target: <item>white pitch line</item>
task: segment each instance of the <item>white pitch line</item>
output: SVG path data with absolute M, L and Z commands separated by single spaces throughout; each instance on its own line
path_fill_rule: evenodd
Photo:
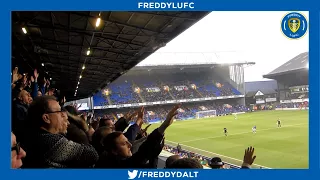
M 238 159 L 227 156 L 226 156 L 219 154 L 204 150 L 190 146 L 184 144 L 178 143 L 180 144 L 186 147 L 187 147 L 197 150 L 202 151 L 207 153 L 216 155 L 220 157 L 224 157 L 230 159 L 241 162 L 243 162 L 243 160 Z M 253 164 L 253 165 L 261 167 L 267 169 L 271 169 L 271 168 L 264 166 L 256 164 Z M 166 140 L 166 141 L 171 142 L 177 144 L 178 144 L 177 142 L 173 142 L 173 141 Z
M 222 135 L 218 136 L 214 136 L 203 138 L 196 139 L 185 141 L 181 141 L 181 143 L 193 142 L 196 141 L 208 139 L 212 139 L 216 138 L 225 137 L 225 135 Z M 250 132 L 244 132 L 240 133 L 230 134 L 228 132 L 228 136 L 238 135 L 252 133 L 252 131 L 248 131 Z M 282 126 L 281 128 L 296 126 L 307 124 L 308 123 L 303 123 L 299 124 L 296 124 L 292 125 Z M 257 133 L 263 131 L 278 129 L 279 128 L 267 128 L 265 129 L 257 130 Z

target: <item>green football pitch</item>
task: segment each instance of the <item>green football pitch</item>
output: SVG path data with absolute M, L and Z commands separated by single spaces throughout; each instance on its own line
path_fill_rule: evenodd
M 238 115 L 237 121 L 233 116 L 225 116 L 212 118 L 198 119 L 183 121 L 176 121 L 168 129 L 165 135 L 167 144 L 176 146 L 179 142 L 183 149 L 184 149 L 210 157 L 220 156 L 224 161 L 237 165 L 241 165 L 244 153 L 244 149 L 249 146 L 253 146 L 257 157 L 252 168 L 257 168 L 261 167 L 268 168 L 279 168 L 283 169 L 292 168 L 308 168 L 309 156 L 309 128 L 308 124 L 309 119 L 307 110 L 296 111 L 263 111 Z M 257 130 L 256 134 L 252 134 L 252 126 L 257 125 Z M 277 119 L 280 118 L 282 127 L 277 129 Z M 223 128 L 227 128 L 229 133 L 227 137 L 224 135 Z M 148 130 L 152 130 L 160 125 L 154 124 Z

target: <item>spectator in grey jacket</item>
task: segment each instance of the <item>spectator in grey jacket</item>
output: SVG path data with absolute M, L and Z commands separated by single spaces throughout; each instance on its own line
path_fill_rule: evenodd
M 59 104 L 54 97 L 48 96 L 43 96 L 35 99 L 28 109 L 28 121 L 29 123 L 28 132 L 20 145 L 28 152 L 28 156 L 25 159 L 23 168 L 85 168 L 92 167 L 97 161 L 99 157 L 95 149 L 90 145 L 80 144 L 69 140 L 60 134 L 66 122 L 65 114 L 61 109 Z

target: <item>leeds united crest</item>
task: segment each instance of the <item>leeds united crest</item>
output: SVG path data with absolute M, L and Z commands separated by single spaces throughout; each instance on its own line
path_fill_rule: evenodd
M 283 18 L 281 24 L 281 29 L 284 35 L 292 39 L 298 39 L 302 37 L 306 34 L 308 27 L 308 23 L 306 19 L 301 13 L 293 12 L 292 13 L 286 14 Z

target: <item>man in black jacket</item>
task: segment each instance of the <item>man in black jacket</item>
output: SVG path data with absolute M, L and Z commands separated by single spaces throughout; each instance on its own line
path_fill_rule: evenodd
M 32 99 L 30 93 L 25 90 L 22 90 L 18 95 L 16 100 L 13 102 L 12 115 L 12 129 L 13 133 L 17 136 L 18 142 L 19 140 L 20 137 L 21 139 L 21 134 L 25 129 L 26 119 L 27 117 L 28 107 L 32 101 Z

